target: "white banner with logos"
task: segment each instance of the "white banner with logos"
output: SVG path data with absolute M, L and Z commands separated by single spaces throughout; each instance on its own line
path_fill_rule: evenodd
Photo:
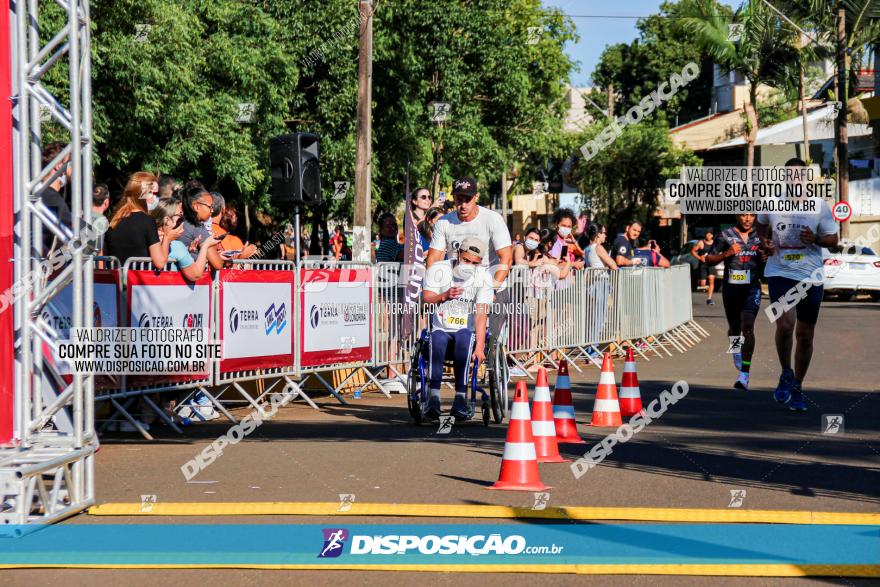
M 293 366 L 293 274 L 287 271 L 289 281 L 283 283 L 232 281 L 222 283 L 220 309 L 222 313 L 220 322 L 224 361 L 238 359 L 258 359 L 247 364 L 235 361 L 228 364 L 243 368 L 267 368 L 271 366 Z M 271 365 L 259 359 L 287 358 L 280 361 L 270 361 Z M 220 367 L 225 371 L 226 364 Z
M 302 344 L 301 363 L 304 367 L 356 361 L 368 361 L 371 357 L 371 280 L 369 270 L 345 271 L 322 271 L 326 279 L 310 282 L 307 278 L 302 281 Z

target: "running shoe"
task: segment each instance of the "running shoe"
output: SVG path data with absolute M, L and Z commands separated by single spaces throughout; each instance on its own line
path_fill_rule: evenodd
M 706 304 L 710 306 L 714 306 L 715 305 L 714 301 L 710 298 L 709 297 L 706 301 Z
M 788 404 L 789 409 L 795 411 L 807 411 L 808 407 L 805 400 L 800 383 L 795 382 L 792 386 L 790 396 L 790 400 Z
M 430 397 L 428 401 L 428 407 L 425 413 L 425 417 L 430 420 L 439 420 L 441 413 L 440 399 L 437 397 Z
M 746 372 L 740 372 L 738 377 L 733 387 L 747 391 L 748 391 L 749 387 L 749 381 L 750 373 Z
M 784 369 L 780 376 L 778 385 L 774 393 L 774 399 L 779 403 L 787 404 L 791 398 L 792 387 L 794 384 L 794 374 L 792 369 Z
M 735 367 L 737 371 L 741 371 L 742 367 L 742 354 L 740 353 L 733 353 L 733 360 Z
M 467 403 L 466 394 L 462 393 L 456 393 L 451 411 L 451 415 L 457 419 L 455 420 L 464 420 L 469 419 L 470 415 Z

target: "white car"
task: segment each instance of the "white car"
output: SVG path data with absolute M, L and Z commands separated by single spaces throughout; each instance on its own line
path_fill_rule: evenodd
M 832 253 L 823 248 L 825 271 L 824 287 L 825 293 L 835 295 L 844 301 L 850 300 L 854 294 L 867 293 L 876 301 L 880 301 L 880 257 L 871 248 L 850 243 L 842 243 L 840 252 Z

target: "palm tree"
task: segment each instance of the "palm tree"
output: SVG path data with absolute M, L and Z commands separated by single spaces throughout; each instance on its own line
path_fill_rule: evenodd
M 743 135 L 747 144 L 746 165 L 750 167 L 754 165 L 754 149 L 759 123 L 756 107 L 758 87 L 763 84 L 780 88 L 788 88 L 795 78 L 790 75 L 792 63 L 797 63 L 798 53 L 794 43 L 795 35 L 776 14 L 760 0 L 746 0 L 733 14 L 716 0 L 682 0 L 673 11 L 677 24 L 683 32 L 693 36 L 699 46 L 722 68 L 739 73 L 749 82 L 749 101 L 744 107 L 746 118 L 746 130 Z M 730 24 L 743 24 L 743 31 L 738 41 L 734 42 L 729 37 Z
M 835 97 L 841 104 L 835 131 L 837 147 L 839 199 L 848 202 L 848 137 L 847 133 L 849 84 L 854 82 L 857 73 L 851 64 L 861 65 L 864 61 L 865 53 L 870 47 L 880 44 L 880 0 L 784 0 L 777 3 L 786 14 L 810 27 L 819 42 L 831 46 L 836 46 L 837 76 L 835 80 Z M 843 223 L 842 233 L 845 239 L 849 233 L 849 219 Z

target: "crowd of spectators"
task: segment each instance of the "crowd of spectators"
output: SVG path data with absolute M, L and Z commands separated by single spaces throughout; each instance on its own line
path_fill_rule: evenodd
M 304 230 L 298 240 L 289 228 L 285 231 L 266 214 L 256 211 L 256 228 L 240 231 L 238 209 L 218 192 L 209 190 L 197 179 L 182 184 L 173 176 L 140 171 L 130 176 L 116 200 L 107 184 L 95 184 L 92 203 L 87 219 L 92 224 L 101 216 L 109 218 L 109 230 L 100 236 L 96 248 L 98 254 L 116 257 L 123 265 L 128 258 L 149 258 L 157 269 L 164 269 L 169 262 L 189 280 L 202 275 L 206 269 L 218 270 L 234 259 L 247 259 L 256 255 L 269 258 L 294 258 L 298 247 L 302 254 L 322 254 L 337 260 L 352 260 L 351 238 L 342 225 L 337 225 L 331 237 L 324 226 L 313 226 L 311 236 Z M 528 227 L 524 236 L 515 234 L 513 260 L 515 265 L 525 265 L 548 280 L 566 284 L 571 272 L 586 268 L 604 268 L 610 270 L 630 266 L 670 266 L 654 240 L 639 247 L 642 224 L 636 221 L 629 223 L 606 250 L 608 236 L 606 226 L 591 221 L 589 213 L 576 214 L 569 209 L 561 207 L 553 216 L 550 228 Z M 70 205 L 64 194 L 70 175 L 69 157 L 62 157 L 64 143 L 50 143 L 43 150 L 44 167 L 54 162 L 52 180 L 41 192 L 41 203 L 69 229 L 73 222 Z M 412 192 L 409 203 L 423 250 L 428 251 L 436 222 L 448 211 L 442 200 L 437 206 L 428 188 L 418 188 Z M 403 262 L 405 247 L 396 216 L 387 212 L 378 215 L 373 249 L 375 262 Z M 272 253 L 246 241 L 244 232 L 255 233 L 257 243 L 274 231 L 284 231 L 285 237 Z M 44 225 L 43 250 L 46 255 L 59 245 L 61 235 Z

